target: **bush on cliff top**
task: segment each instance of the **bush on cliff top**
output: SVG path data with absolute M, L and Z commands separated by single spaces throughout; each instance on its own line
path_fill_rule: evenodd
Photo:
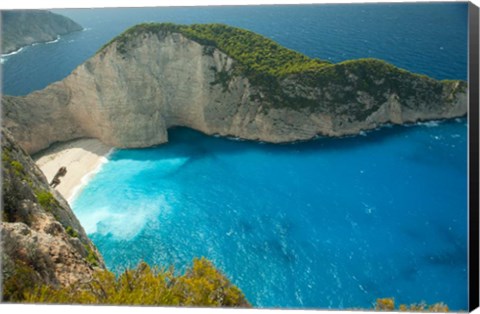
M 175 275 L 173 269 L 163 270 L 149 267 L 146 263 L 140 263 L 136 269 L 126 271 L 117 277 L 110 271 L 99 271 L 95 273 L 93 280 L 83 285 L 75 285 L 58 289 L 48 286 L 26 289 L 20 298 L 17 292 L 16 298 L 9 301 L 33 303 L 85 304 L 136 305 L 200 306 L 217 306 L 250 307 L 242 292 L 235 286 L 205 258 L 193 260 L 193 264 L 183 275 Z

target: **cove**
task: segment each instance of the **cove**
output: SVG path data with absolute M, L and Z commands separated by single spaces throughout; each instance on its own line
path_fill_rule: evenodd
M 118 273 L 127 267 L 135 267 L 141 260 L 160 267 L 174 265 L 177 270 L 184 270 L 194 257 L 206 256 L 239 287 L 255 307 L 329 308 L 342 309 L 357 307 L 368 308 L 380 297 L 394 297 L 397 303 L 444 302 L 453 310 L 467 309 L 467 153 L 466 118 L 407 126 L 393 126 L 354 137 L 335 139 L 320 139 L 301 143 L 277 145 L 210 137 L 189 129 L 176 128 L 169 131 L 169 144 L 145 149 L 116 150 L 105 164 L 74 201 L 72 206 L 81 223 L 104 257 L 108 268 Z

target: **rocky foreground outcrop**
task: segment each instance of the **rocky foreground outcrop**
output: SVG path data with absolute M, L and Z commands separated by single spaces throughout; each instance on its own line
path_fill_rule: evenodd
M 316 136 L 339 136 L 355 134 L 388 123 L 399 124 L 421 120 L 451 118 L 465 115 L 467 111 L 466 83 L 461 81 L 439 81 L 399 69 L 380 60 L 366 59 L 332 64 L 307 57 L 282 47 L 271 41 L 253 33 L 222 25 L 205 25 L 183 26 L 168 24 L 143 24 L 132 28 L 113 40 L 63 80 L 23 97 L 3 96 L 3 122 L 28 153 L 34 153 L 56 142 L 82 137 L 94 137 L 113 147 L 145 147 L 167 142 L 167 129 L 174 126 L 185 126 L 210 134 L 215 134 L 276 143 L 310 139 Z
M 35 43 L 54 41 L 59 36 L 84 29 L 80 25 L 68 18 L 58 14 L 43 10 L 2 10 L 1 12 L 2 54 L 7 54 L 17 50 L 23 47 Z
M 55 190 L 50 188 L 44 175 L 29 156 L 15 143 L 11 135 L 2 128 L 2 193 L 3 197 L 2 220 L 0 227 L 1 237 L 1 245 L 3 292 L 3 300 L 8 301 L 23 298 L 15 294 L 26 292 L 31 288 L 46 285 L 50 287 L 63 287 L 91 280 L 95 269 L 104 269 L 105 265 L 101 256 L 88 238 L 85 232 L 66 201 Z

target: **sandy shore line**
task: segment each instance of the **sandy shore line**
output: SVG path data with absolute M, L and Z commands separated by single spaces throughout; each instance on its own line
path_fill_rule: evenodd
M 36 163 L 45 175 L 50 183 L 61 166 L 66 167 L 67 171 L 66 175 L 60 178 L 61 182 L 55 189 L 70 203 L 84 184 L 86 184 L 90 176 L 97 171 L 103 163 L 107 162 L 107 156 L 114 150 L 110 147 L 105 145 L 97 139 L 79 139 L 63 143 L 56 144 L 44 151 L 33 156 Z

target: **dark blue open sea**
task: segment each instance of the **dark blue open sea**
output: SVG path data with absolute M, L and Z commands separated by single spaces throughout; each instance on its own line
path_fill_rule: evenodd
M 181 271 L 197 256 L 206 256 L 242 289 L 252 305 L 262 307 L 326 308 L 369 308 L 378 297 L 394 297 L 397 303 L 444 302 L 453 310 L 467 309 L 467 127 L 465 118 L 404 126 L 389 126 L 357 137 L 326 139 L 287 145 L 275 145 L 210 137 L 188 129 L 171 129 L 169 144 L 147 149 L 117 150 L 73 202 L 74 211 L 103 255 L 109 268 L 118 272 L 143 260 L 159 266 L 173 265 Z M 57 43 L 35 45 L 2 59 L 4 94 L 22 95 L 63 78 L 109 40 L 129 26 L 146 21 L 165 21 L 179 23 L 219 22 L 241 27 L 260 33 L 309 56 L 338 62 L 346 59 L 369 57 L 381 58 L 403 68 L 439 79 L 467 79 L 467 3 L 397 4 L 213 7 L 127 9 L 57 10 L 83 25 L 87 30 L 62 37 Z

